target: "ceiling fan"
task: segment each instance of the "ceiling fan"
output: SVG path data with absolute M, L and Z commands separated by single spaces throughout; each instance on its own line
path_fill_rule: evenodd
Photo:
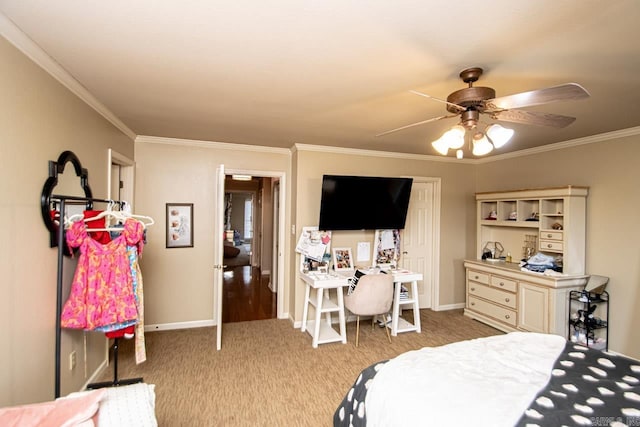
M 469 130 L 474 131 L 477 127 L 481 114 L 487 114 L 491 119 L 509 122 L 564 128 L 577 120 L 573 117 L 554 114 L 523 111 L 516 108 L 527 107 L 561 101 L 568 101 L 589 98 L 589 94 L 583 87 L 576 83 L 568 83 L 556 86 L 500 97 L 496 97 L 495 89 L 488 87 L 477 87 L 473 85 L 483 73 L 483 68 L 474 67 L 460 71 L 460 78 L 469 86 L 450 94 L 445 101 L 414 90 L 409 92 L 446 104 L 446 110 L 452 114 L 436 117 L 407 125 L 380 133 L 375 136 L 381 136 L 416 126 L 440 120 L 460 116 L 460 121 L 457 129 L 453 129 L 458 137 Z M 484 134 L 478 132 L 472 136 L 479 141 Z M 446 155 L 446 149 L 444 153 L 436 147 L 437 139 L 433 146 L 440 152 Z M 455 148 L 456 144 L 449 144 L 448 148 Z M 490 125 L 500 129 L 506 130 L 500 126 Z M 510 131 L 508 138 L 512 135 L 514 131 Z M 491 133 L 489 128 L 485 134 Z M 463 146 L 463 141 L 457 148 Z M 457 157 L 462 157 L 460 151 Z M 478 155 L 474 148 L 474 154 Z

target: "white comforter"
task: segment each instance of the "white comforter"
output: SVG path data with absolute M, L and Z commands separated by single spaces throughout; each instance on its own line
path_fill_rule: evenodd
M 436 348 L 425 348 L 403 354 L 385 364 L 370 385 L 365 402 L 368 426 L 416 426 L 421 425 L 444 426 L 514 426 L 538 392 L 548 382 L 555 361 L 565 346 L 566 340 L 559 336 L 553 335 L 519 332 L 509 334 L 460 342 Z

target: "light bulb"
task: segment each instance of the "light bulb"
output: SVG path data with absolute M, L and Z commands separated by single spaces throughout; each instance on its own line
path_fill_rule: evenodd
M 456 153 L 457 160 L 458 159 L 462 159 L 463 157 L 463 151 L 462 149 L 458 149 Z
M 485 155 L 489 153 L 493 150 L 493 145 L 491 144 L 483 133 L 478 133 L 473 136 L 473 148 L 472 153 L 476 156 L 480 156 Z
M 464 144 L 464 138 L 466 131 L 464 127 L 460 125 L 456 125 L 446 132 L 444 134 L 442 137 L 448 144 L 449 148 L 453 149 L 457 149 L 461 148 Z
M 485 132 L 487 136 L 492 142 L 495 148 L 499 148 L 506 144 L 510 140 L 514 133 L 513 129 L 504 128 L 503 126 L 494 123 L 490 125 L 486 128 Z
M 444 136 L 432 142 L 432 145 L 435 150 L 439 153 L 446 156 L 448 152 L 449 147 L 448 143 L 444 140 Z

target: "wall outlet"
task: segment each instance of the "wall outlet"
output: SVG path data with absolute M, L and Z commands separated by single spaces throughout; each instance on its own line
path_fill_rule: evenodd
M 72 351 L 69 355 L 69 370 L 74 370 L 76 366 L 77 360 L 77 356 L 76 351 Z

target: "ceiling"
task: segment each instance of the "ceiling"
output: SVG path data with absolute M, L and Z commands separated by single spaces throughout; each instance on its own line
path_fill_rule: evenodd
M 599 0 L 476 1 L 298 0 L 255 1 L 176 0 L 0 0 L 0 11 L 137 135 L 191 139 L 288 148 L 297 143 L 421 154 L 436 154 L 429 143 L 458 121 L 454 117 L 378 137 L 383 131 L 446 114 L 445 104 L 410 93 L 411 88 L 444 100 L 452 92 L 467 86 L 457 76 L 463 68 L 478 66 L 486 71 L 476 86 L 490 86 L 501 96 L 572 82 L 582 84 L 592 95 L 586 100 L 550 104 L 525 109 L 578 117 L 571 126 L 561 129 L 506 123 L 517 132 L 509 144 L 491 154 L 500 154 L 640 126 L 640 115 L 635 105 L 640 92 L 640 49 L 639 38 L 640 2 L 636 0 L 603 1 Z

